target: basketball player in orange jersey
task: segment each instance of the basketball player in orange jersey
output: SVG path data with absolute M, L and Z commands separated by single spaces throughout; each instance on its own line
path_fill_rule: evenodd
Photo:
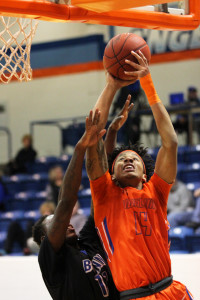
M 120 292 L 120 299 L 173 300 L 186 300 L 193 299 L 186 286 L 174 280 L 171 273 L 171 263 L 169 252 L 168 232 L 169 226 L 167 219 L 167 201 L 169 192 L 176 176 L 177 166 L 177 137 L 168 114 L 157 94 L 153 84 L 146 59 L 141 52 L 137 53 L 131 52 L 137 58 L 139 65 L 126 60 L 137 71 L 125 73 L 133 80 L 139 79 L 148 99 L 162 143 L 156 159 L 155 170 L 146 149 L 140 146 L 125 146 L 114 150 L 108 163 L 104 144 L 102 139 L 95 145 L 87 149 L 87 170 L 91 185 L 92 196 L 94 207 L 94 216 L 96 228 L 103 245 L 116 287 Z M 94 109 L 98 108 L 101 112 L 101 122 L 99 131 L 105 126 L 113 98 L 119 86 L 118 80 L 108 75 L 107 85 L 97 101 Z M 113 132 L 113 136 L 117 133 Z

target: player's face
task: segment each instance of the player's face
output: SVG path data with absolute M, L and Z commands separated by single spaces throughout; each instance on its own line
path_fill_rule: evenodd
M 125 151 L 127 152 L 122 152 L 117 158 L 114 167 L 114 176 L 115 178 L 119 183 L 122 187 L 129 186 L 137 187 L 139 183 L 146 181 L 146 176 L 144 172 L 143 164 L 141 159 L 138 155 L 131 151 Z

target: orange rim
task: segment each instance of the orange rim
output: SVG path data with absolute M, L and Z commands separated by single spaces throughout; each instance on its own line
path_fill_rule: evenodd
M 96 13 L 88 10 L 73 6 L 61 5 L 56 4 L 43 0 L 39 0 L 35 1 L 31 0 L 0 0 L 0 15 L 22 17 L 40 19 L 42 20 L 60 22 L 76 22 L 111 25 L 128 27 L 145 28 L 163 30 L 167 29 L 172 30 L 192 30 L 198 27 L 200 23 L 200 0 L 194 0 L 190 1 L 190 15 L 179 16 L 171 15 L 157 12 L 135 11 L 128 9 L 102 13 Z

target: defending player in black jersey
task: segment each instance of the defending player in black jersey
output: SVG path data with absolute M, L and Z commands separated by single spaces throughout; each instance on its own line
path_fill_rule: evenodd
M 104 257 L 104 253 L 95 229 L 93 218 L 89 218 L 81 232 L 78 241 L 74 228 L 69 224 L 73 208 L 77 200 L 77 196 L 79 188 L 81 182 L 82 168 L 86 148 L 95 144 L 104 134 L 106 130 L 102 130 L 97 136 L 97 128 L 100 118 L 100 113 L 97 108 L 93 117 L 92 110 L 86 120 L 86 129 L 84 135 L 77 144 L 72 158 L 65 174 L 59 196 L 59 202 L 54 215 L 43 217 L 36 223 L 33 229 L 33 236 L 35 241 L 40 245 L 39 263 L 43 278 L 47 288 L 51 296 L 54 300 L 86 300 L 119 299 L 118 294 L 112 280 L 111 274 Z

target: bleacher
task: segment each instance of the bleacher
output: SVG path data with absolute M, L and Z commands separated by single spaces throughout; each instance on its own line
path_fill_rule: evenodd
M 13 176 L 4 176 L 3 179 L 9 193 L 6 202 L 6 211 L 1 213 L 0 214 L 0 249 L 2 248 L 6 237 L 8 226 L 12 220 L 18 220 L 22 227 L 25 228 L 28 221 L 32 220 L 36 221 L 39 217 L 39 206 L 46 198 L 46 194 L 45 189 L 48 182 L 48 172 L 50 168 L 56 165 L 62 166 L 65 171 L 71 158 L 69 155 L 64 155 L 60 157 L 42 157 L 36 160 L 36 162 L 28 167 L 28 174 L 21 174 Z M 186 184 L 188 188 L 192 191 L 200 187 L 200 145 L 191 147 L 187 146 L 179 147 L 178 154 L 178 170 L 177 177 Z M 200 251 L 200 235 L 196 234 L 193 229 L 181 226 L 170 231 L 169 236 L 171 240 L 171 252 L 188 253 Z M 83 168 L 82 177 L 81 189 L 78 194 L 78 198 L 80 203 L 80 207 L 87 216 L 90 213 L 91 193 L 85 168 Z M 149 152 L 155 160 L 158 151 L 158 148 L 153 149 L 149 149 Z M 18 253 L 20 249 L 16 246 L 13 251 Z

